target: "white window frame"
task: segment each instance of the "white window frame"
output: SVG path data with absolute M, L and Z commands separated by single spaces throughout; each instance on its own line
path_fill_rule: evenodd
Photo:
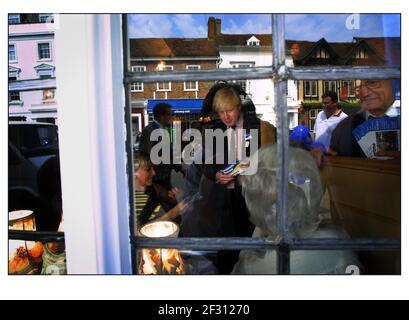
M 9 14 L 8 17 L 8 24 L 20 24 L 21 22 L 21 15 L 19 14 Z M 12 21 L 12 23 L 9 22 Z M 12 20 L 15 19 L 14 21 Z
M 9 91 L 8 100 L 9 98 L 8 104 L 11 105 L 22 105 L 23 103 L 22 99 L 21 98 L 21 92 L 17 90 L 12 90 L 14 91 Z M 12 94 L 13 93 L 15 92 L 19 93 L 18 94 L 19 99 L 17 100 L 11 100 Z
M 54 18 L 52 13 L 48 14 L 42 13 L 40 13 L 38 17 L 40 23 L 51 23 L 51 20 L 50 22 L 48 21 L 51 16 L 53 20 Z
M 351 98 L 352 98 L 356 97 L 355 90 L 356 85 L 354 80 L 342 80 L 341 83 L 341 88 L 343 87 L 346 82 L 348 89 L 348 97 Z M 352 88 L 351 89 L 350 84 L 352 84 Z
M 184 91 L 188 91 L 193 92 L 200 90 L 198 88 L 198 81 L 185 81 L 184 84 Z M 186 65 L 186 69 L 189 70 L 199 70 L 201 69 L 200 65 Z M 195 88 L 187 88 L 187 85 L 188 83 L 193 84 L 191 83 L 195 83 Z
M 14 47 L 14 58 L 15 58 L 14 60 L 10 60 L 10 50 L 9 53 L 8 57 L 9 59 L 9 63 L 16 63 L 18 62 L 17 55 L 17 51 L 16 44 L 14 43 L 9 43 L 8 48 L 10 49 L 11 46 Z
M 245 68 L 249 68 L 254 67 L 255 63 L 256 62 L 231 62 L 231 67 L 234 68 L 238 69 Z M 245 81 L 245 88 L 242 89 L 247 93 L 245 94 L 250 94 L 250 80 L 243 79 L 241 80 L 233 80 L 229 82 L 233 83 L 238 84 L 244 81 Z
M 162 92 L 171 92 L 172 90 L 171 82 L 169 80 L 168 85 L 169 88 L 161 89 L 160 88 L 160 84 L 166 84 L 166 82 L 157 82 L 157 90 L 155 91 Z M 173 71 L 174 69 L 173 65 L 160 65 L 159 70 L 160 71 Z
M 47 76 L 42 78 L 42 79 L 47 78 L 53 78 L 54 76 L 55 66 L 51 65 L 46 65 L 42 64 L 35 67 L 34 68 L 37 74 L 38 78 L 41 78 L 41 76 Z
M 59 63 L 57 76 L 59 141 L 65 147 L 60 149 L 61 171 L 65 240 L 67 260 L 67 270 L 69 274 L 131 274 L 131 255 L 129 241 L 130 234 L 129 227 L 129 182 L 127 172 L 128 161 L 124 141 L 124 133 L 127 132 L 125 121 L 125 104 L 124 85 L 121 80 L 124 76 L 121 14 L 65 14 L 60 17 L 60 27 L 55 30 L 56 59 Z M 81 157 L 72 156 L 81 153 Z M 82 183 L 77 183 L 80 176 Z
M 303 81 L 304 91 L 304 97 L 318 97 L 318 81 L 316 80 L 305 80 Z M 310 85 L 310 90 L 311 92 L 307 94 L 307 92 L 306 88 L 308 82 Z M 312 84 L 315 83 L 315 94 L 311 91 L 313 91 L 312 88 L 313 87 Z
M 247 40 L 247 46 L 260 46 L 260 40 L 258 39 L 254 36 L 253 36 Z
M 52 59 L 52 46 L 50 41 L 40 41 L 42 42 L 37 42 L 37 51 L 38 61 L 51 61 Z M 40 45 L 42 45 L 43 44 L 48 44 L 49 48 L 49 57 L 47 58 L 41 58 L 40 55 Z
M 332 91 L 336 93 L 338 92 L 338 82 L 335 80 L 324 80 L 323 83 L 323 91 L 324 95 L 327 91 Z M 333 90 L 331 89 L 331 85 L 334 84 L 335 84 L 335 89 Z M 330 89 L 326 90 L 325 88 L 326 84 L 328 84 L 328 88 Z
M 145 83 L 141 82 L 130 83 L 130 91 L 133 92 L 144 92 L 144 84 Z M 146 72 L 146 66 L 135 65 L 130 67 L 133 72 Z

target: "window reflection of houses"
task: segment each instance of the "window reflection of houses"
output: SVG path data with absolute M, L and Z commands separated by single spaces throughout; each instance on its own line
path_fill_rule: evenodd
M 133 71 L 151 71 L 193 69 L 236 68 L 248 68 L 272 65 L 271 47 L 272 43 L 272 34 L 222 34 L 222 20 L 211 17 L 208 21 L 208 38 L 151 38 L 131 39 L 131 67 Z M 371 66 L 400 65 L 400 38 L 355 38 L 350 42 L 329 42 L 323 38 L 318 41 L 304 41 L 286 40 L 287 52 L 286 62 L 288 66 Z M 187 123 L 198 120 L 197 100 L 203 99 L 214 81 L 188 81 L 186 82 L 166 82 L 151 84 L 135 83 L 131 85 L 131 95 L 134 130 L 139 131 L 147 124 L 155 101 L 166 100 L 174 106 L 176 120 Z M 301 81 L 289 80 L 287 91 L 289 128 L 302 124 L 312 128 L 316 115 L 322 108 L 321 104 L 322 96 L 326 91 L 334 91 L 338 94 L 341 107 L 349 114 L 358 108 L 358 102 L 355 92 L 356 80 L 337 79 L 332 81 L 312 80 Z M 253 101 L 258 117 L 275 124 L 275 115 L 273 106 L 274 96 L 274 88 L 271 79 L 241 80 L 231 81 L 241 86 Z
M 131 63 L 131 67 L 132 71 L 145 71 L 150 72 L 155 71 L 207 69 L 216 69 L 218 57 L 215 43 L 206 38 L 191 39 L 187 38 L 139 38 L 137 39 L 130 39 Z M 133 128 L 134 132 L 140 132 L 148 123 L 152 116 L 152 110 L 156 103 L 165 100 L 171 105 L 174 115 L 174 121 L 181 121 L 189 125 L 191 122 L 198 121 L 200 116 L 200 109 L 197 108 L 197 104 L 201 102 L 214 82 L 212 81 L 186 81 L 179 82 L 135 83 L 131 84 L 130 89 L 132 110 Z
M 352 42 L 328 42 L 323 38 L 316 42 L 304 41 L 287 41 L 287 48 L 290 52 L 296 66 L 343 66 L 347 65 L 352 66 L 373 66 L 400 65 L 400 38 L 381 38 L 354 38 Z M 328 91 L 333 91 L 337 93 L 339 98 L 340 104 L 346 113 L 351 113 L 359 107 L 357 98 L 355 94 L 355 89 L 356 81 L 339 79 L 334 81 L 308 80 L 298 82 L 298 96 L 301 101 L 300 116 L 300 123 L 307 126 L 312 129 L 318 112 L 322 109 L 321 103 L 323 94 Z
M 57 103 L 55 97 L 55 74 L 54 45 L 53 14 L 9 14 L 8 20 L 9 26 L 9 40 L 8 47 L 9 69 L 9 118 L 12 120 L 22 120 L 57 123 Z
M 271 46 L 272 34 L 222 34 L 221 29 L 221 20 L 210 17 L 208 21 L 208 38 L 143 38 L 130 40 L 131 52 L 131 65 L 132 71 L 150 71 L 192 69 L 241 68 L 247 68 L 263 66 L 271 66 L 272 62 Z M 171 82 L 151 84 L 131 84 L 131 95 L 134 130 L 140 131 L 148 122 L 151 109 L 155 102 L 164 99 L 174 107 L 175 119 L 185 122 L 191 122 L 198 119 L 197 101 L 204 98 L 214 82 L 210 81 L 189 81 L 185 82 Z M 231 81 L 234 83 L 240 85 L 253 101 L 257 114 L 263 119 L 275 124 L 275 116 L 273 108 L 274 92 L 272 79 L 249 80 L 243 79 Z M 296 81 L 290 80 L 288 91 L 288 101 L 290 116 L 290 128 L 298 125 L 298 105 Z M 287 59 L 292 63 L 290 54 Z

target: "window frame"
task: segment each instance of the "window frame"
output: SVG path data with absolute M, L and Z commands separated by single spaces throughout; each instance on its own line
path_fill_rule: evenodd
M 40 23 L 49 23 L 47 20 L 49 17 L 52 17 L 52 20 L 49 22 L 54 22 L 54 14 L 50 13 L 49 14 L 45 13 L 41 13 L 38 15 L 38 19 Z
M 8 49 L 9 49 L 8 54 L 9 63 L 17 63 L 18 61 L 17 57 L 17 53 L 16 44 L 15 43 L 11 43 L 11 45 L 9 42 Z M 13 47 L 14 49 L 14 60 L 11 60 L 10 57 L 10 47 Z
M 355 93 L 356 84 L 354 80 L 341 80 L 341 84 L 340 88 L 342 88 L 344 85 L 344 83 L 347 83 L 348 91 L 348 98 L 356 98 L 356 91 Z M 352 90 L 350 86 L 350 85 L 352 82 Z
M 199 91 L 198 81 L 184 81 L 184 91 L 190 92 L 194 92 Z M 186 65 L 186 70 L 199 70 L 201 69 L 200 65 Z M 188 83 L 192 83 L 195 82 L 195 87 L 194 89 L 188 88 L 187 89 L 187 85 Z M 190 67 L 198 67 L 196 68 L 188 68 Z
M 318 98 L 318 80 L 304 80 L 303 83 L 303 89 L 304 97 L 309 98 Z M 306 90 L 307 82 L 310 86 L 310 90 L 309 90 L 311 93 L 307 94 L 307 88 Z M 312 93 L 312 89 L 311 86 L 313 83 L 315 87 L 315 94 Z
M 332 91 L 338 94 L 338 81 L 336 80 L 323 80 L 323 93 L 324 95 L 326 91 Z M 335 84 L 335 89 L 333 90 L 331 90 L 331 84 Z M 325 88 L 326 84 L 328 84 L 329 90 L 326 90 Z
M 272 14 L 272 42 L 273 64 L 269 67 L 222 69 L 206 70 L 206 74 L 198 70 L 179 70 L 175 72 L 163 72 L 159 76 L 157 72 L 133 73 L 128 73 L 124 80 L 125 85 L 137 81 L 154 82 L 158 80 L 165 81 L 180 81 L 181 79 L 199 81 L 254 79 L 273 78 L 275 91 L 274 100 L 277 117 L 277 221 L 280 236 L 278 240 L 274 240 L 246 238 L 151 238 L 135 236 L 133 221 L 131 225 L 131 240 L 133 271 L 137 273 L 136 264 L 136 251 L 145 248 L 172 248 L 184 250 L 238 250 L 249 249 L 276 250 L 278 257 L 278 274 L 289 274 L 290 268 L 290 252 L 296 250 L 394 250 L 401 250 L 400 240 L 380 239 L 291 239 L 288 233 L 288 184 L 289 146 L 288 113 L 286 92 L 288 80 L 315 81 L 318 95 L 318 80 L 387 79 L 401 78 L 400 67 L 357 67 L 349 66 L 335 67 L 325 66 L 303 67 L 288 67 L 285 62 L 286 54 L 284 20 L 285 14 Z M 124 15 L 124 42 L 124 66 L 129 65 L 127 28 L 127 16 Z M 129 199 L 131 210 L 129 219 L 133 220 L 133 200 L 132 195 Z M 129 168 L 129 176 L 133 176 L 132 168 Z M 130 107 L 129 99 L 125 104 Z M 134 194 L 130 183 L 131 190 L 130 195 Z
M 8 17 L 8 22 L 9 26 L 11 24 L 15 25 L 13 24 L 20 24 L 21 22 L 21 15 L 19 14 L 9 14 Z M 15 21 L 12 20 L 15 19 Z
M 47 41 L 40 41 L 42 42 L 37 42 L 37 49 L 38 61 L 51 61 L 52 59 L 52 49 L 51 42 Z M 49 56 L 48 58 L 41 58 L 40 49 L 40 45 L 45 45 L 43 44 L 48 44 L 48 48 Z
M 45 89 L 44 91 L 43 89 L 42 96 L 42 100 L 43 104 L 46 104 L 55 103 L 55 89 Z M 52 98 L 47 98 L 46 96 L 46 92 L 52 92 Z
M 22 104 L 21 93 L 21 92 L 17 90 L 12 90 L 14 91 L 9 91 L 8 100 L 8 104 L 11 105 L 20 105 Z M 13 94 L 17 93 L 18 95 L 18 99 L 11 99 L 13 95 Z
M 142 82 L 135 82 L 131 84 L 130 85 L 130 91 L 133 92 L 144 92 L 144 83 Z M 146 70 L 146 66 L 138 65 L 134 65 L 130 67 L 132 72 L 137 72 L 139 68 L 140 69 L 144 69 L 142 71 L 140 70 L 138 71 L 145 72 Z M 137 86 L 140 86 L 140 89 L 137 88 Z
M 171 81 L 168 81 L 168 86 L 168 88 L 160 89 L 160 85 L 162 84 L 164 85 L 167 81 L 162 81 L 160 82 L 156 82 L 157 87 L 156 90 L 158 92 L 171 92 L 172 90 L 172 85 Z M 174 66 L 172 65 L 161 65 L 159 69 L 160 69 L 159 72 L 173 71 L 174 70 Z

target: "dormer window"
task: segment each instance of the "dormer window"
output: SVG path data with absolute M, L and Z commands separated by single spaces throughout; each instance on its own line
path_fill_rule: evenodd
M 317 58 L 326 59 L 330 58 L 328 51 L 324 48 L 320 48 L 320 49 L 316 51 L 315 57 Z
M 8 69 L 9 74 L 8 78 L 10 79 L 8 80 L 14 81 L 19 79 L 19 75 L 21 71 L 21 69 L 19 68 L 14 67 L 10 66 L 9 67 L 9 71 Z
M 366 59 L 368 58 L 368 54 L 366 50 L 362 48 L 358 48 L 356 51 L 355 56 L 356 59 Z
M 251 38 L 247 40 L 247 46 L 260 46 L 260 40 L 253 36 Z
M 36 70 L 37 74 L 40 79 L 50 78 L 54 77 L 54 74 L 55 68 L 53 65 L 45 64 L 41 64 L 33 68 Z

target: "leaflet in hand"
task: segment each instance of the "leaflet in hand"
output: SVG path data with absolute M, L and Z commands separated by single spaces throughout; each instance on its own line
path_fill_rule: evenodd
M 222 170 L 221 171 L 223 174 L 228 175 L 236 176 L 241 174 L 250 167 L 249 159 L 244 159 L 242 160 L 238 160 L 234 163 L 228 166 Z M 251 139 L 252 138 L 250 133 L 246 133 L 244 138 L 247 148 L 247 144 Z
M 376 153 L 383 151 L 400 151 L 400 116 L 395 117 L 372 118 L 366 121 L 354 129 L 352 133 L 367 157 L 368 158 L 377 158 Z
M 229 175 L 236 176 L 241 174 L 249 168 L 250 163 L 249 163 L 248 159 L 246 160 L 240 160 L 235 163 L 228 166 L 224 169 L 220 171 L 225 175 Z

